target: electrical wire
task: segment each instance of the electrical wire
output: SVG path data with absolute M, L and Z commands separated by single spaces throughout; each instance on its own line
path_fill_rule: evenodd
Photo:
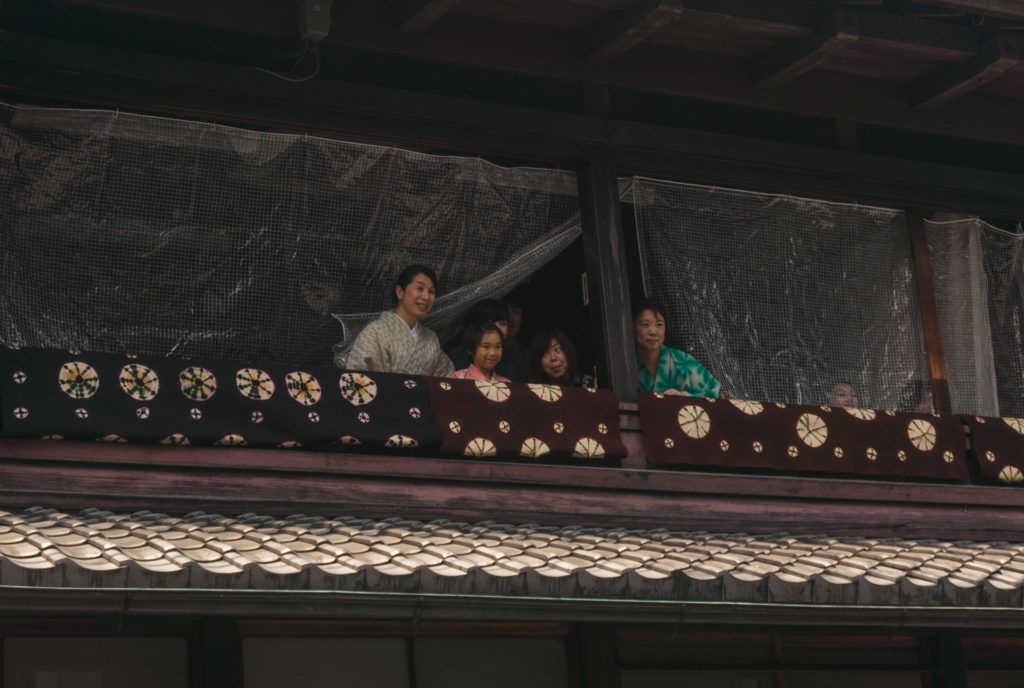
M 257 71 L 269 74 L 283 80 L 294 83 L 299 83 L 308 81 L 318 76 L 321 66 L 318 45 L 314 42 L 312 44 L 315 63 L 315 68 L 313 72 L 307 76 L 299 78 L 290 77 L 271 70 L 257 67 L 252 68 Z M 310 43 L 308 41 L 302 54 L 293 66 L 293 70 L 308 54 L 308 47 Z

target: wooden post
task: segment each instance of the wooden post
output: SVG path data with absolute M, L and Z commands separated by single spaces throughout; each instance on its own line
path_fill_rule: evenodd
M 203 679 L 200 685 L 206 688 L 243 688 L 243 667 L 242 640 L 238 633 L 235 619 L 211 617 L 202 621 L 202 645 L 193 661 L 200 662 Z
M 936 302 L 932 269 L 928 250 L 926 231 L 923 214 L 919 211 L 910 211 L 907 213 L 914 266 L 916 290 L 925 349 L 928 362 L 935 411 L 942 413 L 952 413 L 951 399 Z
M 941 632 L 936 641 L 941 667 L 940 678 L 938 682 L 938 688 L 967 688 L 968 684 L 966 668 L 964 664 L 961 637 L 952 631 Z
M 582 685 L 588 688 L 619 688 L 621 683 L 620 679 L 615 638 L 613 627 L 608 624 L 582 624 L 578 634 Z
M 592 314 L 600 316 L 592 318 L 595 341 L 602 342 L 605 377 L 598 382 L 611 387 L 621 401 L 632 401 L 636 399 L 637 379 L 631 317 L 631 307 L 616 165 L 607 153 L 598 152 L 591 155 L 578 174 L 578 183 L 588 291 Z

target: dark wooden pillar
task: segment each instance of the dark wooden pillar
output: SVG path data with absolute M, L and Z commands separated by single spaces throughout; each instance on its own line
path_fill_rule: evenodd
M 967 674 L 964 662 L 960 636 L 953 632 L 943 632 L 934 640 L 935 652 L 939 657 L 941 669 L 937 683 L 937 688 L 968 688 Z
M 579 626 L 578 639 L 580 654 L 580 672 L 583 686 L 587 688 L 620 688 L 620 679 L 615 638 L 612 626 L 605 624 L 583 624 Z
M 935 411 L 942 413 L 952 413 L 947 371 L 942 341 L 935 294 L 932 268 L 928 251 L 926 231 L 923 214 L 918 211 L 909 211 L 908 219 L 915 274 L 916 293 L 922 326 L 924 345 L 929 367 Z
M 631 307 L 616 165 L 608 154 L 595 151 L 579 171 L 578 180 L 586 270 L 586 283 L 595 340 L 602 343 L 604 378 L 598 381 L 604 386 L 610 386 L 621 401 L 636 400 L 637 379 L 631 317 Z
M 200 643 L 193 649 L 196 655 L 190 663 L 199 665 L 200 685 L 204 688 L 243 688 L 243 667 L 242 644 L 235 619 L 212 618 L 203 619 Z

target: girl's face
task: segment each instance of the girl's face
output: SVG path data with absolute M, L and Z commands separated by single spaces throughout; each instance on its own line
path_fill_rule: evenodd
M 484 333 L 474 353 L 473 361 L 477 368 L 489 377 L 492 375 L 494 370 L 501 360 L 503 348 L 501 335 L 497 332 L 490 331 Z
M 559 380 L 563 379 L 568 373 L 568 362 L 567 357 L 560 343 L 556 340 L 552 338 L 546 351 L 540 361 L 542 370 L 549 379 Z
M 637 347 L 642 350 L 649 351 L 660 350 L 665 338 L 665 320 L 662 315 L 651 310 L 643 310 L 636 318 L 634 322 L 634 329 Z
M 418 320 L 429 313 L 435 303 L 435 288 L 433 283 L 427 275 L 421 273 L 415 276 L 412 281 L 404 288 L 396 285 L 396 294 L 398 298 L 398 307 L 413 317 Z

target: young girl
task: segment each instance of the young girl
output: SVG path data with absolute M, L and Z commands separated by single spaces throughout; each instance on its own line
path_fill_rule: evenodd
M 495 369 L 501 361 L 504 338 L 502 332 L 494 322 L 487 322 L 468 326 L 463 332 L 463 347 L 469 355 L 472 361 L 468 367 L 455 371 L 452 376 L 459 379 L 482 380 L 497 382 L 510 382 L 508 378 L 496 374 Z
M 455 367 L 442 350 L 436 334 L 418 322 L 430 312 L 436 299 L 437 278 L 433 270 L 423 265 L 414 264 L 407 267 L 396 278 L 393 290 L 394 308 L 383 313 L 363 329 L 352 346 L 347 365 L 348 369 L 447 377 Z

